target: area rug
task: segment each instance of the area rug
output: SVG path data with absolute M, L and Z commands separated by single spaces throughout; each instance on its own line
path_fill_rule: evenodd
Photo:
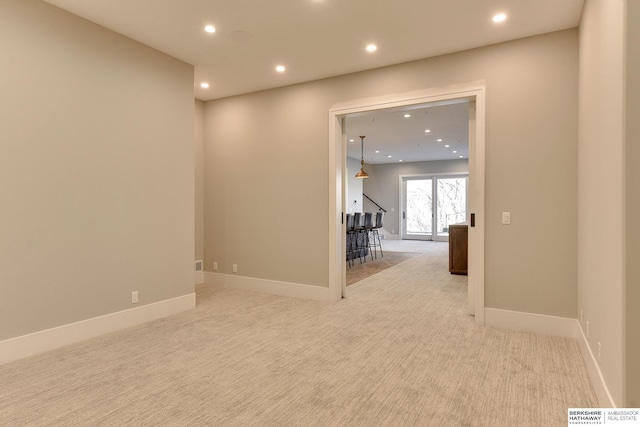
M 360 259 L 356 259 L 352 267 L 347 266 L 346 277 L 346 282 L 347 286 L 354 284 L 366 278 L 412 258 L 420 255 L 420 253 L 404 252 L 385 252 L 383 257 L 379 256 L 371 261 L 371 257 L 367 257 L 366 262 L 360 262 Z

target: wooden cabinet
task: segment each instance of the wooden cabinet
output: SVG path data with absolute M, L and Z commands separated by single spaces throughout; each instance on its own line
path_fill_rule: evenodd
M 453 274 L 460 274 L 467 275 L 468 255 L 468 226 L 464 224 L 449 225 L 449 271 Z

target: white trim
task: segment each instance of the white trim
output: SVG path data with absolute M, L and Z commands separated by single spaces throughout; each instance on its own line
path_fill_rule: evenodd
M 477 99 L 474 101 L 470 101 L 468 105 L 469 145 L 468 177 L 474 176 L 474 180 L 467 178 L 467 219 L 470 226 L 471 224 L 471 214 L 476 212 L 471 209 L 475 209 L 484 211 L 484 200 L 477 200 L 483 198 L 484 190 L 481 195 L 476 193 L 476 187 L 484 188 L 484 157 L 481 161 L 478 158 L 479 149 L 477 147 L 478 140 L 477 135 L 478 129 L 476 125 L 478 112 L 476 107 Z M 475 290 L 477 283 L 476 277 L 480 274 L 484 277 L 484 261 L 481 266 L 480 263 L 473 255 L 468 261 L 467 271 L 471 271 L 471 277 L 468 277 L 467 284 L 467 309 L 469 314 L 475 316 L 476 314 L 476 306 L 480 306 L 478 313 L 484 321 L 484 302 L 480 305 L 477 298 Z M 476 231 L 469 226 L 471 233 L 471 239 L 468 243 L 468 253 L 475 254 L 485 250 L 478 247 L 478 240 L 484 241 L 484 226 Z M 475 182 L 476 178 L 483 183 L 477 186 Z M 482 169 L 482 177 L 477 171 Z M 484 153 L 484 148 L 481 149 L 482 153 Z M 474 163 L 470 162 L 473 158 Z
M 575 319 L 522 312 L 489 308 L 485 308 L 485 325 L 511 330 L 531 332 L 556 336 L 572 338 L 578 338 L 578 334 L 575 325 Z
M 430 178 L 434 177 L 435 178 L 439 178 L 467 176 L 469 175 L 469 171 L 460 171 L 462 172 L 438 173 L 428 173 L 410 174 L 406 174 L 398 175 L 401 179 L 405 179 L 412 180 L 410 179 Z M 464 159 L 455 159 L 458 160 L 466 160 Z
M 346 116 L 341 116 L 339 129 L 342 149 L 337 160 L 337 164 L 344 162 L 344 167 L 339 168 L 340 176 L 336 176 L 338 184 L 341 185 L 341 192 L 335 195 L 341 198 L 337 207 L 333 207 L 332 215 L 337 215 L 343 211 L 342 221 L 337 228 L 337 233 L 335 237 L 342 236 L 339 240 L 341 242 L 336 246 L 337 250 L 335 255 L 336 259 L 336 265 L 345 265 L 346 243 L 346 215 L 347 209 L 338 207 L 347 207 L 347 173 L 346 169 L 347 147 L 346 120 Z M 346 269 L 342 268 L 340 292 L 338 295 L 337 285 L 332 291 L 330 288 L 330 297 L 331 301 L 336 301 L 346 296 L 347 283 L 346 278 Z M 335 271 L 328 277 L 332 278 L 335 277 Z M 337 168 L 334 172 L 338 172 Z
M 329 167 L 328 171 L 329 181 L 329 199 L 328 203 L 329 215 L 329 258 L 328 271 L 329 275 L 328 294 L 329 301 L 338 301 L 343 297 L 346 289 L 346 270 L 344 269 L 346 248 L 346 239 L 342 238 L 346 235 L 346 225 L 344 220 L 346 199 L 346 185 L 344 177 L 346 172 L 346 136 L 344 132 L 344 118 L 334 113 L 330 109 L 329 114 Z
M 468 231 L 468 307 L 473 306 L 473 314 L 477 324 L 485 324 L 485 192 L 485 125 L 486 115 L 485 86 L 475 90 L 475 100 L 470 103 L 469 126 L 470 130 L 469 143 L 469 214 L 475 214 L 475 227 L 471 227 L 471 216 Z
M 452 100 L 476 96 L 476 90 L 484 90 L 485 81 L 472 82 L 438 88 L 372 97 L 338 103 L 333 105 L 331 109 L 332 115 L 338 116 L 353 113 L 385 109 L 425 103 L 435 103 L 450 104 Z
M 484 324 L 485 260 L 484 246 L 485 232 L 484 228 L 485 200 L 485 82 L 479 81 L 443 87 L 397 94 L 392 94 L 365 99 L 353 100 L 335 104 L 329 109 L 329 142 L 328 146 L 329 156 L 329 198 L 328 202 L 329 214 L 329 294 L 332 301 L 339 299 L 345 275 L 344 249 L 341 245 L 345 231 L 340 219 L 346 210 L 342 183 L 345 166 L 343 157 L 345 140 L 342 134 L 344 117 L 349 114 L 420 104 L 449 103 L 453 100 L 466 98 L 475 103 L 474 138 L 470 138 L 469 173 L 470 180 L 469 211 L 475 214 L 475 227 L 469 227 L 469 256 L 468 277 L 469 287 L 473 290 L 469 294 L 469 304 L 474 306 L 475 323 Z
M 113 332 L 189 310 L 195 307 L 196 301 L 195 292 L 186 295 L 109 314 L 61 326 L 6 340 L 0 342 L 0 365 L 78 342 L 104 334 Z
M 204 271 L 198 271 L 194 273 L 194 285 L 204 283 Z
M 580 347 L 582 358 L 586 365 L 589 378 L 598 399 L 599 406 L 605 408 L 613 408 L 617 407 L 609 391 L 604 378 L 579 321 L 575 319 L 504 310 L 487 308 L 485 312 L 485 325 L 511 330 L 531 332 L 577 339 Z
M 581 350 L 583 359 L 586 365 L 589 378 L 598 399 L 599 406 L 605 408 L 615 408 L 617 407 L 609 391 L 604 378 L 586 337 L 579 321 L 575 319 L 576 325 L 576 329 L 578 336 L 579 345 Z
M 204 272 L 204 283 L 211 284 L 220 285 L 237 289 L 296 298 L 324 301 L 329 301 L 329 287 L 324 287 L 301 284 L 241 276 L 234 274 L 227 274 L 211 272 Z

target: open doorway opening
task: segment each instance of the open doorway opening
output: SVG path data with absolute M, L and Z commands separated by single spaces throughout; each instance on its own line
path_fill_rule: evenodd
M 349 210 L 351 198 L 347 199 L 347 179 L 345 175 L 348 143 L 346 129 L 346 118 L 381 110 L 422 108 L 426 105 L 433 106 L 466 103 L 469 113 L 468 126 L 469 142 L 468 148 L 469 174 L 469 212 L 468 217 L 470 222 L 469 243 L 469 312 L 475 315 L 478 323 L 484 323 L 484 134 L 484 87 L 479 85 L 468 85 L 464 87 L 456 87 L 388 96 L 376 99 L 360 100 L 334 106 L 330 112 L 330 231 L 330 274 L 329 290 L 332 299 L 338 299 L 346 295 L 345 232 L 344 216 Z
M 405 239 L 446 240 L 446 224 L 455 218 L 451 215 L 454 211 L 464 215 L 458 208 L 466 206 L 448 204 L 445 189 L 447 182 L 442 175 L 468 174 L 469 138 L 469 101 L 465 99 L 455 99 L 447 101 L 412 105 L 350 114 L 346 116 L 344 129 L 347 135 L 347 166 L 349 170 L 359 169 L 361 152 L 359 136 L 365 136 L 363 159 L 371 173 L 370 179 L 356 179 L 354 172 L 346 175 L 348 212 L 381 209 L 386 210 L 384 233 L 386 239 Z

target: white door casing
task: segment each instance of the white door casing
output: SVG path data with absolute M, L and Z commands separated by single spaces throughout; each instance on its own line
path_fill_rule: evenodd
M 428 103 L 445 103 L 460 99 L 467 99 L 469 103 L 469 203 L 470 221 L 469 232 L 468 299 L 469 313 L 475 315 L 475 323 L 484 324 L 484 236 L 485 136 L 485 82 L 475 82 L 446 87 L 350 101 L 333 105 L 329 112 L 329 269 L 329 299 L 335 302 L 343 297 L 346 289 L 345 235 L 346 231 L 343 219 L 346 211 L 345 188 L 346 138 L 344 133 L 345 117 L 349 114 Z

